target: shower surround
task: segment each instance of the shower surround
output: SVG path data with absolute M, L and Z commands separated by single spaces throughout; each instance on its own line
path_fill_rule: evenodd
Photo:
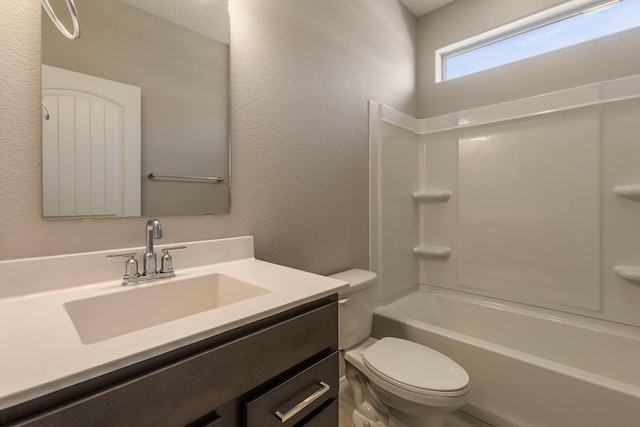
M 472 389 L 469 410 L 491 422 L 557 424 L 554 414 L 574 409 L 563 407 L 563 396 L 571 395 L 574 402 L 585 402 L 577 392 L 591 390 L 593 385 L 563 388 L 560 376 L 570 372 L 593 372 L 589 364 L 599 360 L 618 365 L 618 370 L 633 369 L 627 362 L 607 359 L 604 354 L 627 354 L 640 346 L 640 183 L 640 75 L 427 119 L 416 119 L 380 104 L 370 102 L 371 204 L 371 264 L 379 276 L 379 300 L 383 305 L 376 319 L 379 334 L 407 335 L 447 354 L 471 372 Z M 538 314 L 548 320 L 547 341 L 530 340 L 563 355 L 560 365 L 546 366 L 547 374 L 559 381 L 553 390 L 558 399 L 545 399 L 535 412 L 540 418 L 502 406 L 500 393 L 512 393 L 480 372 L 501 372 L 500 357 L 485 357 L 477 369 L 465 366 L 465 356 L 452 350 L 469 341 L 457 334 L 458 344 L 440 347 L 443 341 L 408 327 L 389 329 L 389 324 L 411 318 L 427 325 L 434 323 L 433 317 L 444 319 L 438 327 L 456 331 L 459 325 L 476 322 L 480 328 L 496 328 L 501 341 L 495 344 L 540 358 L 535 352 L 517 346 L 517 341 L 536 331 L 530 322 L 513 322 L 507 313 L 514 307 L 529 308 L 518 315 Z M 425 288 L 491 304 L 496 321 L 489 323 L 469 315 L 471 303 L 457 304 L 415 296 L 416 301 L 436 301 L 409 313 L 392 302 L 412 292 L 425 293 Z M 599 345 L 580 347 L 578 342 L 553 332 L 562 329 L 566 319 L 583 327 L 592 323 L 600 335 L 623 336 L 628 340 L 606 339 Z M 629 375 L 612 376 L 600 370 L 595 375 L 620 382 L 626 408 L 640 411 L 640 385 Z M 520 386 L 525 389 L 533 371 L 516 363 L 509 375 L 522 376 Z M 624 408 L 607 405 L 595 408 L 603 414 L 624 413 Z M 612 398 L 610 385 L 597 392 Z M 587 419 L 582 425 L 594 425 L 595 418 Z M 478 337 L 467 330 L 463 337 Z M 557 359 L 549 352 L 548 361 Z

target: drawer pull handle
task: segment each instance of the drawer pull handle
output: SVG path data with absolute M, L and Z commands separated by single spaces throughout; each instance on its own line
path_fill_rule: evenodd
M 301 411 L 323 395 L 330 390 L 330 385 L 324 382 L 320 381 L 322 388 L 312 394 L 303 400 L 290 410 L 283 414 L 279 411 L 276 411 L 275 414 L 280 418 L 282 423 L 286 422 Z

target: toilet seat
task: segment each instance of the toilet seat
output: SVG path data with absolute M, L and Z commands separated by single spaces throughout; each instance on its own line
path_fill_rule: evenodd
M 465 370 L 447 356 L 425 346 L 407 340 L 389 337 L 385 337 L 368 347 L 362 354 L 364 364 L 372 374 L 388 383 L 406 391 L 423 395 L 442 396 L 455 396 L 464 394 L 468 391 L 469 377 Z

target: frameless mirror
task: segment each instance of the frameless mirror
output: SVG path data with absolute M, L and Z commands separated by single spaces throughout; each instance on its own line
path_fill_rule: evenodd
M 61 34 L 43 10 L 42 20 L 43 114 L 43 215 L 48 218 L 135 216 L 166 216 L 228 213 L 230 204 L 229 117 L 229 33 L 228 0 L 75 0 L 80 22 L 80 39 L 70 41 Z M 72 26 L 65 0 L 50 0 L 51 6 L 66 27 Z

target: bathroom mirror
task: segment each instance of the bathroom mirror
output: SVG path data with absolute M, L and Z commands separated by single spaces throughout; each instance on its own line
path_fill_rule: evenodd
M 42 21 L 43 107 L 43 215 L 47 218 L 59 218 L 133 216 L 166 216 L 228 213 L 230 208 L 229 113 L 229 31 L 228 0 L 75 0 L 80 22 L 80 39 L 70 41 L 60 33 L 43 10 Z M 64 25 L 69 26 L 71 22 L 65 0 L 50 0 L 52 7 Z

